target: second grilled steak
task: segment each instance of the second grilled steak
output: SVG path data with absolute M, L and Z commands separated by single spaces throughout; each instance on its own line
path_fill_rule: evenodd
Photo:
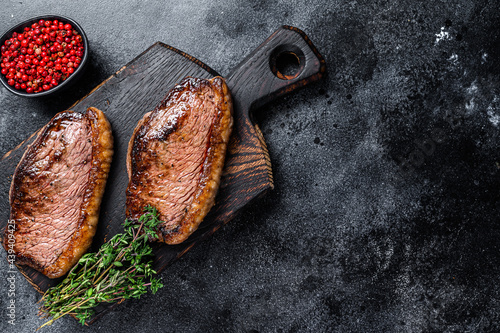
M 226 150 L 232 128 L 232 100 L 225 81 L 220 76 L 210 80 L 187 78 L 173 88 L 160 105 L 141 119 L 135 129 L 129 144 L 127 160 L 127 168 L 129 175 L 129 183 L 126 194 L 126 214 L 129 219 L 136 220 L 142 215 L 144 206 L 151 205 L 157 208 L 162 223 L 158 231 L 159 240 L 168 244 L 179 244 L 195 231 L 213 205 L 218 188 L 224 164 Z

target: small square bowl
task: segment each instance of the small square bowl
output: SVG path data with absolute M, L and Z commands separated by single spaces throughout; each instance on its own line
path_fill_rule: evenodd
M 66 89 L 74 83 L 83 73 L 88 62 L 89 54 L 89 45 L 87 37 L 83 29 L 77 22 L 70 18 L 58 15 L 45 15 L 33 18 L 32 18 L 16 25 L 4 33 L 0 38 L 0 46 L 4 44 L 6 40 L 10 38 L 14 32 L 22 32 L 25 27 L 31 27 L 32 24 L 42 19 L 51 21 L 56 19 L 61 22 L 71 24 L 74 30 L 75 30 L 81 35 L 84 48 L 84 51 L 82 59 L 79 65 L 74 72 L 56 86 L 48 90 L 36 93 L 28 93 L 22 90 L 15 89 L 15 87 L 8 85 L 6 76 L 0 73 L 0 81 L 6 88 L 9 91 L 16 95 L 24 97 L 33 98 L 52 95 L 62 91 Z

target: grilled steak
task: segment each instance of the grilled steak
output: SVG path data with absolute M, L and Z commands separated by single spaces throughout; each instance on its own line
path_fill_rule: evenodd
M 17 263 L 31 266 L 50 278 L 63 276 L 79 259 L 87 250 L 95 233 L 98 220 L 100 204 L 110 166 L 113 153 L 112 147 L 113 141 L 110 125 L 102 112 L 94 108 L 89 108 L 85 114 L 69 111 L 58 113 L 39 133 L 36 139 L 27 149 L 15 171 L 10 190 L 10 218 L 15 224 L 15 238 L 14 249 Z M 4 236 L 4 248 L 9 248 L 8 238 Z
M 148 205 L 155 206 L 163 223 L 158 228 L 159 240 L 168 244 L 179 244 L 196 230 L 214 203 L 220 180 L 227 146 L 232 128 L 232 100 L 224 79 L 218 77 L 208 80 L 188 77 L 172 89 L 162 102 L 152 111 L 146 114 L 139 122 L 129 143 L 127 162 L 129 181 L 126 193 L 126 214 L 129 219 L 136 220 L 141 216 L 144 207 Z

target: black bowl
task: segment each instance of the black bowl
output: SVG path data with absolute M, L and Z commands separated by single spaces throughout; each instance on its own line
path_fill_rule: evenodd
M 24 97 L 39 97 L 51 95 L 62 91 L 69 87 L 73 83 L 83 74 L 88 61 L 88 56 L 89 52 L 87 36 L 81 26 L 75 21 L 67 17 L 56 15 L 45 15 L 43 16 L 35 17 L 18 24 L 7 31 L 0 38 L 0 46 L 4 44 L 6 40 L 10 38 L 14 32 L 22 32 L 25 27 L 31 27 L 32 24 L 42 19 L 45 20 L 52 20 L 56 19 L 62 22 L 71 24 L 76 31 L 82 36 L 84 47 L 84 52 L 82 60 L 76 70 L 63 81 L 56 86 L 46 91 L 35 93 L 28 93 L 22 90 L 15 89 L 15 87 L 8 85 L 6 77 L 0 73 L 0 81 L 8 90 L 16 95 Z

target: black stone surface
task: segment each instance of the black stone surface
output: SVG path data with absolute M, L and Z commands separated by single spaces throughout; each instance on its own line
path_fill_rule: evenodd
M 195 56 L 224 75 L 283 23 L 304 29 L 326 59 L 328 73 L 326 79 L 259 110 L 256 114 L 267 141 L 273 164 L 276 189 L 265 198 L 248 208 L 235 220 L 195 248 L 161 275 L 166 287 L 157 294 L 124 303 L 93 326 L 82 328 L 73 318 L 63 318 L 43 332 L 489 332 L 500 332 L 499 204 L 500 74 L 500 14 L 497 1 L 391 1 L 228 1 L 73 1 L 3 1 L 0 12 L 0 32 L 27 18 L 49 12 L 69 16 L 85 27 L 91 46 L 91 64 L 84 78 L 69 93 L 49 99 L 29 100 L 16 97 L 0 86 L 0 152 L 1 156 L 49 120 L 57 111 L 62 111 L 156 41 L 162 41 Z M 36 316 L 39 296 L 20 274 L 15 281 L 16 326 L 7 323 L 8 288 L 6 260 L 0 260 L 0 332 L 32 332 L 44 322 Z

